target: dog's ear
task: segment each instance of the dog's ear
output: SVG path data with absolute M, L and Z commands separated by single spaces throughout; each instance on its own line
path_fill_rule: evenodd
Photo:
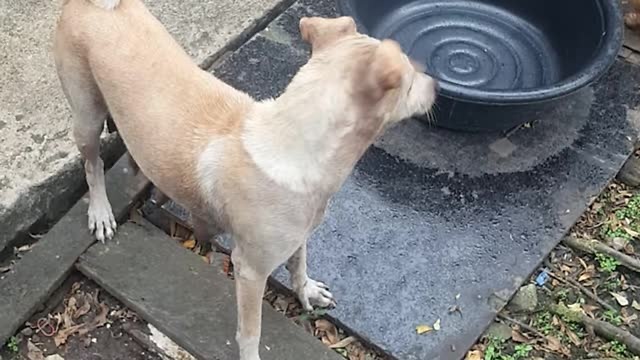
M 377 99 L 381 98 L 389 91 L 399 88 L 402 84 L 402 79 L 406 70 L 407 66 L 403 53 L 398 43 L 392 40 L 383 40 L 375 50 L 370 61 L 368 72 L 368 78 L 367 85 L 369 94 Z
M 302 39 L 312 46 L 312 51 L 317 51 L 338 40 L 343 37 L 356 34 L 357 32 L 355 21 L 350 17 L 329 18 L 311 17 L 303 17 L 300 21 L 299 25 Z

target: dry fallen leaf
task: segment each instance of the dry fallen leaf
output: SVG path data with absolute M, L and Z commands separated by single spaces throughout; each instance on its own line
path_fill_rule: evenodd
M 183 247 L 190 250 L 195 248 L 196 244 L 196 240 L 194 239 L 189 239 L 185 241 L 182 244 Z
M 598 306 L 586 304 L 582 306 L 584 313 L 588 315 L 593 318 L 595 317 L 594 313 L 599 310 L 600 310 L 600 307 Z
M 566 333 L 570 340 L 575 346 L 579 347 L 582 343 L 581 339 L 569 328 L 567 326 L 564 330 L 565 334 Z
M 588 266 L 584 260 L 582 258 L 578 257 L 577 258 L 577 259 L 580 263 L 584 270 L 585 268 L 585 271 L 588 267 Z
M 73 319 L 76 312 L 76 299 L 72 295 L 67 301 L 63 313 L 59 315 L 61 325 L 60 329 L 63 330 L 72 327 L 76 325 Z
M 330 348 L 334 349 L 338 348 L 342 348 L 346 347 L 356 341 L 356 340 L 354 337 L 350 336 L 332 345 L 330 345 Z
M 84 300 L 83 305 L 78 308 L 73 315 L 73 319 L 77 319 L 82 316 L 88 314 L 91 308 L 89 295 L 86 295 Z
M 427 325 L 419 325 L 416 327 L 416 331 L 418 335 L 420 335 L 428 333 L 434 330 L 433 329 L 431 326 Z
M 27 343 L 27 352 L 28 350 L 27 356 L 28 360 L 44 360 L 44 355 L 42 351 L 37 346 L 32 343 L 31 339 L 29 339 Z
M 620 277 L 621 289 L 625 291 L 629 289 L 629 285 L 624 275 L 620 275 Z
M 567 308 L 573 312 L 583 313 L 582 312 L 582 304 L 581 304 L 578 302 L 576 302 L 576 303 L 568 305 L 567 304 Z
M 551 336 L 547 336 L 547 341 L 548 341 L 545 347 L 548 350 L 554 352 L 563 354 L 567 356 L 571 355 L 569 350 L 564 346 L 562 344 L 558 338 Z
M 636 310 L 640 311 L 640 303 L 637 302 L 639 301 L 633 300 L 632 305 L 632 307 Z
M 338 331 L 334 324 L 324 319 L 316 320 L 315 325 L 317 334 L 318 336 L 320 331 L 324 333 L 324 335 L 322 338 L 323 342 L 327 345 L 331 345 L 337 343 L 339 340 Z
M 619 304 L 619 305 L 624 307 L 629 305 L 629 301 L 623 294 L 611 292 L 610 293 L 616 300 Z
M 514 342 L 521 343 L 528 343 L 529 341 L 530 340 L 523 335 L 523 334 L 518 331 L 514 329 L 512 329 L 512 339 Z
M 483 355 L 482 351 L 478 350 L 476 350 L 468 352 L 466 357 L 465 360 L 481 360 L 483 359 Z
M 82 324 L 70 326 L 59 331 L 54 338 L 54 343 L 59 346 L 67 342 L 68 337 L 72 335 L 77 333 L 79 336 L 83 336 L 97 328 L 103 326 L 108 322 L 107 318 L 107 314 L 109 309 L 107 305 L 100 303 L 99 306 L 100 309 L 98 313 L 95 318 L 88 322 Z
M 74 294 L 81 288 L 82 284 L 81 282 L 74 282 L 69 293 Z
M 591 272 L 587 272 L 585 271 L 579 276 L 578 281 L 579 282 L 581 283 L 590 279 L 594 276 L 593 275 Z

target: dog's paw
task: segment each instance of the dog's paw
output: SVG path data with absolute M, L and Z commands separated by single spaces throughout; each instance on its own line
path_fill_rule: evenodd
M 113 239 L 117 226 L 111 207 L 108 201 L 96 201 L 94 202 L 90 202 L 88 213 L 88 227 L 90 232 L 94 234 L 97 240 L 103 243 L 107 240 Z
M 333 308 L 337 304 L 332 294 L 329 290 L 328 286 L 321 282 L 310 279 L 308 279 L 303 288 L 299 292 L 299 298 L 303 308 L 307 311 L 313 311 L 313 307 L 316 306 L 324 308 Z

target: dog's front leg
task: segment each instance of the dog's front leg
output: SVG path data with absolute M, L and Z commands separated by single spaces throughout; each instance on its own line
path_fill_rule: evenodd
M 309 278 L 307 272 L 307 263 L 306 259 L 307 253 L 306 241 L 294 254 L 288 261 L 286 268 L 290 272 L 292 287 L 296 293 L 304 309 L 308 311 L 313 311 L 313 306 L 328 307 L 334 307 L 336 302 L 327 285 Z
M 261 330 L 262 308 L 262 302 L 268 274 L 260 274 L 250 268 L 240 250 L 237 247 L 232 254 L 232 258 L 234 265 L 234 270 L 238 312 L 238 320 L 236 338 L 239 348 L 240 360 L 260 360 L 259 349 Z

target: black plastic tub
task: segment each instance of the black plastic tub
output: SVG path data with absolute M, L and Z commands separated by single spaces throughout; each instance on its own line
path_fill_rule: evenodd
M 564 97 L 592 83 L 606 71 L 615 60 L 623 40 L 622 10 L 618 0 L 375 0 L 338 0 L 341 13 L 354 17 L 361 31 L 377 38 L 390 38 L 396 40 L 413 59 L 424 64 L 429 74 L 440 80 L 441 95 L 437 103 L 436 114 L 437 125 L 447 128 L 466 131 L 504 131 L 537 119 L 540 114 L 562 105 Z

